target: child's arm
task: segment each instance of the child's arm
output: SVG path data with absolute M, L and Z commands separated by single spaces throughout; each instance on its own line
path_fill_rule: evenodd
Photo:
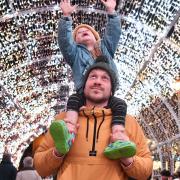
M 115 9 L 116 5 L 116 0 L 101 0 L 101 1 L 104 5 L 106 7 L 107 15 L 108 13 L 107 19 L 107 23 L 104 35 L 102 39 L 102 45 L 106 47 L 108 51 L 112 58 L 113 58 L 118 45 L 121 33 L 121 31 L 120 16 L 116 13 Z
M 72 34 L 72 19 L 71 15 L 74 10 L 76 9 L 76 4 L 75 6 L 71 6 L 70 2 L 64 0 L 60 2 L 60 7 L 63 13 L 63 15 L 60 19 L 58 23 L 58 42 L 60 50 L 63 56 L 66 61 L 71 67 L 72 68 L 75 61 L 75 57 L 77 52 L 77 45 L 74 41 Z

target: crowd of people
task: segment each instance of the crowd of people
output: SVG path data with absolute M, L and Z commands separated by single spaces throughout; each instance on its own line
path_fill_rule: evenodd
M 22 160 L 22 165 L 21 169 L 16 168 L 13 163 L 12 160 L 11 154 L 7 152 L 4 152 L 0 164 L 0 172 L 1 176 L 0 179 L 4 178 L 3 179 L 3 180 L 7 179 L 8 180 L 18 180 L 23 178 L 24 180 L 28 179 L 27 180 L 34 178 L 40 180 L 54 180 L 56 176 L 41 177 L 35 169 L 34 166 L 34 162 L 33 157 L 29 156 L 25 156 Z M 168 178 L 169 178 L 169 180 L 175 179 L 173 180 L 179 180 L 180 176 L 180 168 L 173 172 L 170 172 L 170 170 L 164 169 L 159 168 L 159 169 L 153 171 L 153 180 L 157 180 L 161 179 L 165 180 Z
M 2 151 L 5 145 L 8 146 L 13 155 L 17 153 L 19 157 L 13 156 L 13 160 L 17 162 L 25 147 L 27 147 L 30 141 L 43 132 L 42 125 L 49 126 L 54 116 L 59 110 L 64 110 L 66 106 L 67 97 L 73 92 L 73 87 L 71 71 L 64 61 L 57 45 L 57 22 L 62 14 L 57 8 L 57 0 L 38 1 L 23 0 L 15 1 L 9 4 L 9 1 L 0 2 L 0 35 L 1 39 L 0 46 L 0 52 L 1 56 L 0 63 L 0 77 L 4 81 L 0 81 L 0 85 L 4 86 L 6 91 L 1 88 L 0 93 L 0 112 L 1 118 L 0 129 L 1 127 L 0 138 L 4 140 L 0 144 L 0 148 Z M 178 58 L 178 49 L 173 43 L 179 44 L 177 35 L 174 33 L 169 41 L 163 42 L 161 46 L 157 51 L 151 63 L 137 79 L 134 87 L 127 94 L 127 89 L 129 89 L 142 65 L 146 61 L 144 57 L 147 56 L 154 43 L 158 43 L 158 37 L 155 31 L 162 29 L 168 23 L 158 17 L 164 14 L 163 1 L 158 4 L 163 7 L 158 10 L 158 14 L 148 13 L 142 13 L 138 5 L 139 1 L 134 1 L 132 4 L 126 3 L 122 10 L 126 11 L 122 24 L 122 37 L 118 48 L 115 57 L 117 65 L 120 70 L 120 84 L 124 84 L 117 93 L 121 98 L 125 93 L 129 106 L 127 110 L 133 114 L 141 114 L 146 122 L 143 126 L 148 137 L 152 138 L 152 134 L 146 126 L 148 124 L 151 128 L 156 139 L 160 142 L 179 134 L 178 126 L 171 112 L 161 99 L 161 97 L 156 97 L 155 102 L 151 102 L 151 94 L 156 94 L 161 92 L 177 117 L 178 112 L 177 95 L 173 94 L 168 82 L 173 80 L 174 74 L 178 73 L 179 64 L 173 60 Z M 96 22 L 95 28 L 100 30 L 100 34 L 103 34 L 107 15 L 89 11 L 92 13 L 80 10 L 76 14 L 72 14 L 74 26 L 80 22 L 93 24 Z M 89 6 L 96 8 L 104 9 L 100 2 L 89 1 L 80 3 L 80 6 L 88 7 Z M 142 25 L 134 24 L 133 17 L 153 27 L 153 31 Z M 173 2 L 167 15 L 170 19 L 176 10 L 176 1 Z M 158 5 L 153 1 L 148 2 L 144 2 L 144 7 L 148 10 L 152 7 Z M 139 104 L 151 105 L 143 109 Z M 175 31 L 178 32 L 180 28 L 176 25 Z M 129 13 L 130 20 L 126 17 Z M 155 75 L 160 72 L 159 76 Z M 137 10 L 131 11 L 133 9 Z
M 0 163 L 0 179 L 5 180 L 31 180 L 42 180 L 42 178 L 34 168 L 34 166 L 33 157 L 29 156 L 24 157 L 23 160 L 23 164 L 21 169 L 17 169 L 14 165 L 11 159 L 11 154 L 7 152 L 4 152 L 3 155 L 2 159 Z M 48 178 L 44 178 L 44 180 L 49 180 L 52 178 L 48 177 L 50 178 L 46 177 Z

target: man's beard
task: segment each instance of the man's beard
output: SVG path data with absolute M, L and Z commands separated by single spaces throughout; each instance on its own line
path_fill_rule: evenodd
M 97 105 L 108 101 L 109 99 L 109 97 L 95 98 L 91 96 L 88 94 L 85 95 L 86 100 L 88 100 L 90 102 L 96 104 L 94 105 L 98 104 Z

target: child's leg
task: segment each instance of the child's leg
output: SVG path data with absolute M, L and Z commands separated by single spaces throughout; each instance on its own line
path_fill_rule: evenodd
M 68 100 L 67 105 L 67 111 L 65 119 L 64 119 L 67 124 L 68 129 L 71 134 L 72 132 L 73 137 L 74 137 L 72 140 L 73 142 L 75 137 L 75 133 L 72 126 L 77 125 L 78 119 L 78 115 L 80 107 L 82 107 L 84 104 L 84 97 L 82 93 L 80 94 L 81 93 L 77 93 L 72 95 L 71 95 Z
M 118 136 L 123 136 L 123 133 L 125 133 L 125 126 L 124 128 L 125 122 L 125 118 L 127 110 L 127 106 L 124 100 L 114 97 L 112 97 L 109 102 L 109 107 L 111 108 L 112 112 L 112 135 L 114 135 L 118 134 Z M 124 157 L 131 157 L 135 155 L 136 151 L 136 147 L 134 143 L 128 140 L 124 141 L 125 140 L 118 140 L 114 142 L 113 142 L 106 148 L 104 152 L 105 156 L 106 156 L 111 159 L 116 159 Z
M 112 126 L 116 124 L 121 124 L 125 126 L 125 119 L 127 112 L 127 105 L 125 101 L 119 98 L 112 96 L 114 97 L 111 97 L 109 102 L 108 107 L 111 108 L 112 112 Z
M 81 98 L 83 97 L 79 94 L 74 94 L 70 96 L 70 97 L 67 104 L 67 111 L 66 116 L 64 120 L 55 121 L 51 124 L 50 128 L 50 132 L 52 136 L 57 150 L 62 154 L 66 154 L 69 150 L 75 138 L 75 132 L 78 119 L 78 113 L 79 109 L 83 104 L 82 105 L 83 100 Z

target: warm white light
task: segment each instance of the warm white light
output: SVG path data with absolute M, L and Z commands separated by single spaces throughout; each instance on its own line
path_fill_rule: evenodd
M 180 91 L 180 78 L 179 80 L 175 80 L 174 84 L 173 82 L 173 87 L 176 91 Z

